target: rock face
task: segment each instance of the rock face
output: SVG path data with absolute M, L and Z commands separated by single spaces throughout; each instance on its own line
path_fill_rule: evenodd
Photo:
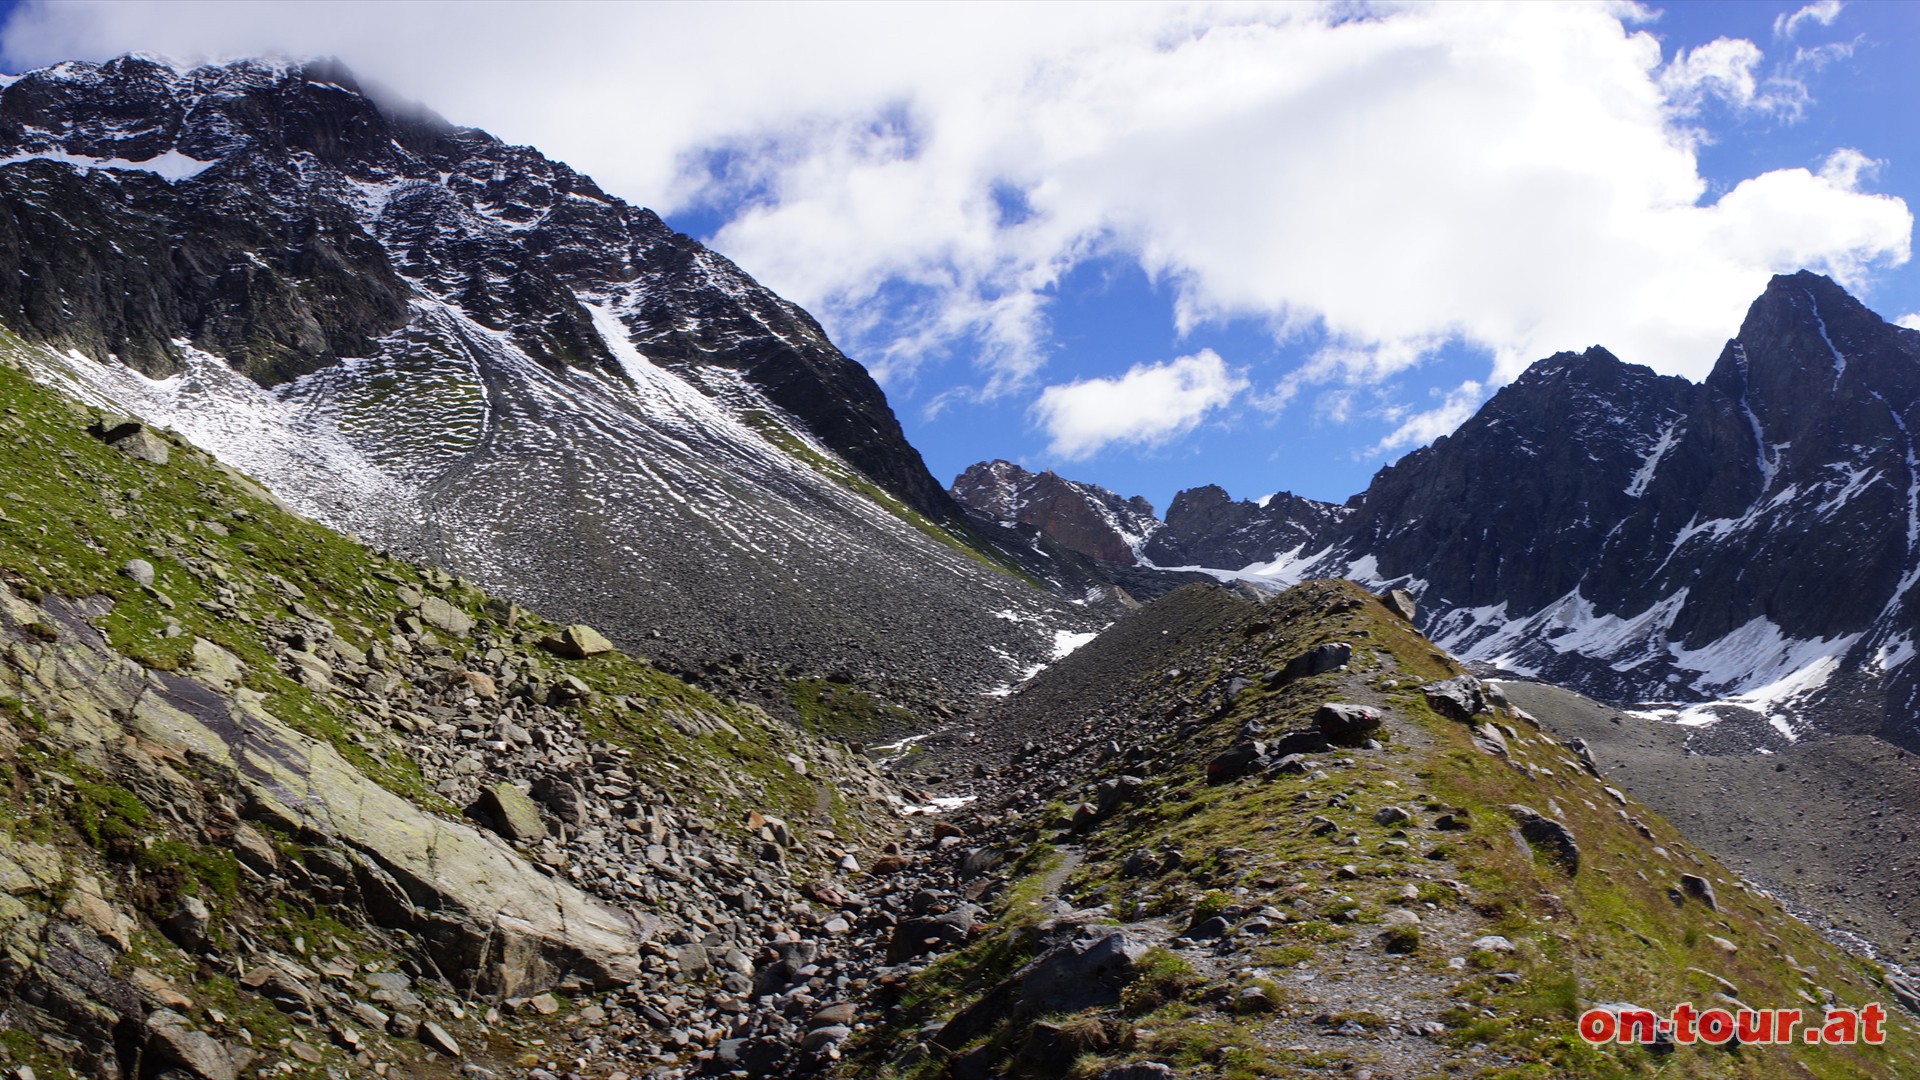
M 1311 553 L 1321 546 L 1347 514 L 1347 509 L 1282 492 L 1259 501 L 1233 500 L 1223 489 L 1210 485 L 1179 492 L 1167 511 L 1165 526 L 1151 536 L 1145 550 L 1151 561 L 1162 566 L 1198 566 L 1233 569 L 1270 561 L 1285 552 Z
M 1831 731 L 1870 730 L 1913 745 L 1920 737 L 1899 706 L 1920 682 L 1908 661 L 1919 615 L 1905 589 L 1920 566 L 1909 520 L 1920 520 L 1920 458 L 1910 434 L 1920 428 L 1920 334 L 1882 321 L 1825 277 L 1805 272 L 1773 279 L 1702 384 L 1655 375 L 1596 350 L 1542 360 L 1456 432 L 1382 472 L 1355 504 L 1343 550 L 1375 555 L 1382 580 L 1418 579 L 1423 627 L 1446 647 L 1617 699 L 1683 700 L 1740 693 L 1803 671 L 1800 701 L 1776 695 L 1756 706 L 1792 723 L 1797 716 Z M 1824 681 L 1830 705 L 1812 710 Z
M 1127 500 L 1099 486 L 1064 479 L 1050 471 L 1034 474 L 1008 461 L 998 460 L 972 465 L 955 480 L 949 491 L 958 503 L 1001 522 L 1028 527 L 1064 548 L 1107 566 L 1137 566 L 1140 546 L 1159 525 L 1150 503 L 1138 496 Z
M 1050 655 L 1053 629 L 1085 629 L 1088 618 L 1027 584 L 929 474 L 868 372 L 838 351 L 810 315 L 766 291 L 739 268 L 560 163 L 412 107 L 380 104 L 338 65 L 243 62 L 184 70 L 136 57 L 30 71 L 0 88 L 0 324 L 33 343 L 42 373 L 100 405 L 179 432 L 265 482 L 297 509 L 633 645 L 662 627 L 676 631 L 656 648 L 687 670 L 737 654 L 880 676 L 912 686 L 988 689 Z M 114 443 L 141 456 L 164 455 L 166 443 L 139 425 Z
M 1276 495 L 1264 505 L 1231 502 L 1218 488 L 1182 492 L 1141 550 L 1152 563 L 1235 571 L 1291 553 L 1282 565 L 1254 568 L 1256 579 L 1280 586 L 1307 578 L 1356 576 L 1451 652 L 1611 699 L 1682 703 L 1729 699 L 1758 725 L 1881 735 L 1920 749 L 1909 703 L 1920 696 L 1920 672 L 1912 662 L 1920 635 L 1920 605 L 1909 599 L 1920 563 L 1920 333 L 1883 321 L 1826 277 L 1804 272 L 1773 278 L 1702 383 L 1657 374 L 1596 347 L 1539 360 L 1451 434 L 1385 468 L 1341 509 Z
M 74 736 L 92 741 L 134 735 L 158 752 L 189 758 L 225 776 L 259 817 L 289 831 L 321 837 L 367 863 L 368 871 L 393 881 L 401 891 L 382 912 L 391 926 L 419 934 L 442 949 L 442 969 L 460 973 L 479 992 L 514 994 L 551 984 L 569 973 L 598 986 L 622 984 L 636 977 L 644 928 L 631 918 L 601 905 L 572 887 L 538 873 L 495 838 L 477 829 L 426 814 L 369 779 L 330 747 L 298 733 L 243 696 L 230 700 L 207 685 L 178 676 L 128 671 L 85 624 L 69 617 L 70 634 L 42 651 L 30 691 L 45 695 L 45 707 L 86 726 Z M 13 632 L 39 621 L 32 608 L 0 586 L 0 629 Z

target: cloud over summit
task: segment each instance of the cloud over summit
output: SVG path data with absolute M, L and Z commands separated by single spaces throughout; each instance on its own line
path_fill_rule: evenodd
M 452 117 L 543 148 L 638 203 L 711 216 L 715 245 L 772 287 L 816 312 L 846 348 L 898 387 L 942 365 L 974 397 L 1029 396 L 1050 380 L 1049 303 L 1068 273 L 1097 259 L 1136 264 L 1171 292 L 1183 327 L 1252 319 L 1279 337 L 1319 336 L 1326 347 L 1305 369 L 1261 376 L 1281 408 L 1303 382 L 1376 383 L 1419 363 L 1438 342 L 1459 341 L 1491 353 L 1490 386 L 1555 350 L 1603 342 L 1625 359 L 1697 378 L 1771 273 L 1813 267 L 1857 288 L 1874 269 L 1908 260 L 1913 217 L 1902 200 L 1873 193 L 1854 150 L 1745 178 L 1725 192 L 1709 192 L 1696 155 L 1705 103 L 1791 120 L 1806 90 L 1752 42 L 1728 38 L 1666 54 L 1641 9 L 1623 5 L 1121 5 L 1089 18 L 1084 8 L 955 6 L 475 5 L 451 21 L 437 4 L 317 4 L 131 3 L 32 3 L 0 40 L 13 65 L 142 49 L 187 56 L 259 52 L 328 53 Z M 1039 402 L 1061 453 L 1109 444 L 1058 417 L 1056 385 Z M 1771 49 L 1833 22 L 1839 6 L 1822 2 L 1783 19 Z M 1422 436 L 1431 423 L 1394 432 L 1387 442 Z

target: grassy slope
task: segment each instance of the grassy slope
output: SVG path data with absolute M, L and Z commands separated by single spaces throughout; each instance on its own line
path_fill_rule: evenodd
M 1737 879 L 1636 800 L 1618 801 L 1552 736 L 1505 712 L 1498 720 L 1514 730 L 1511 761 L 1476 750 L 1468 727 L 1434 714 L 1416 687 L 1457 672 L 1455 664 L 1354 585 L 1321 582 L 1304 586 L 1173 652 L 1133 690 L 1134 715 L 1157 715 L 1206 696 L 1233 674 L 1256 675 L 1327 639 L 1355 643 L 1352 669 L 1246 695 L 1196 734 L 1160 737 L 1150 756 L 1148 797 L 1079 838 L 1065 829 L 1065 804 L 1055 804 L 995 905 L 992 932 L 913 978 L 889 1027 L 868 1041 L 854 1069 L 933 1077 L 943 1066 L 937 1053 L 915 1062 L 896 1053 L 922 1025 L 950 1016 L 1031 955 L 1037 900 L 1051 892 L 1063 853 L 1080 861 L 1056 892 L 1077 906 L 1111 904 L 1114 919 L 1177 933 L 1204 914 L 1278 910 L 1273 931 L 1222 963 L 1199 951 L 1157 950 L 1121 1006 L 1053 1020 L 1084 1048 L 1073 1075 L 1094 1076 L 1110 1065 L 1147 1059 L 1171 1063 L 1185 1076 L 1288 1076 L 1384 1064 L 1395 1075 L 1755 1077 L 1920 1076 L 1914 1020 L 1894 1007 L 1876 966 L 1843 953 Z M 1588 1047 L 1575 1035 L 1574 1016 L 1593 1002 L 1626 1001 L 1663 1011 L 1684 1000 L 1711 1009 L 1728 986 L 1748 1005 L 1821 1011 L 1813 1001 L 1887 1002 L 1895 1014 L 1887 1046 L 1650 1050 Z M 1322 700 L 1367 701 L 1387 708 L 1387 748 L 1322 755 L 1320 775 L 1206 785 L 1203 765 L 1247 719 L 1261 719 L 1270 733 L 1304 725 Z M 1371 1009 L 1331 1015 L 1342 979 L 1375 980 L 1383 997 L 1439 1017 L 1448 1030 L 1430 1039 L 1375 1041 L 1386 1020 Z M 1584 860 L 1573 876 L 1518 843 L 1503 807 L 1517 802 L 1560 815 L 1578 837 Z M 1009 1022 L 983 1041 L 1014 1075 L 1044 1075 L 1021 1064 L 1027 1031 Z M 1181 869 L 1127 879 L 1120 866 L 1130 851 L 1173 848 L 1187 856 Z M 1405 955 L 1388 952 L 1384 912 L 1399 906 L 1421 913 L 1425 940 L 1395 931 Z M 1712 881 L 1720 910 L 1669 898 L 1682 872 Z M 1463 945 L 1483 934 L 1503 934 L 1519 947 L 1508 957 Z M 1414 822 L 1381 826 L 1371 815 L 1387 803 L 1413 811 Z M 1467 811 L 1468 831 L 1433 831 L 1437 814 Z M 1276 1008 L 1247 1011 L 1241 991 L 1259 985 Z M 1361 1038 L 1327 1039 L 1326 1030 L 1351 1019 L 1369 1032 Z M 1320 836 L 1307 823 L 1318 815 L 1336 825 Z
M 96 621 L 118 652 L 151 669 L 187 668 L 196 636 L 216 643 L 246 663 L 245 687 L 264 695 L 267 711 L 335 748 L 377 782 L 432 812 L 455 816 L 459 810 L 429 789 L 398 731 L 341 695 L 310 690 L 290 675 L 270 647 L 268 621 L 324 618 L 341 638 L 364 650 L 381 642 L 412 609 L 404 593 L 441 597 L 477 620 L 472 635 L 436 634 L 446 668 L 489 650 L 550 685 L 572 675 L 593 691 L 577 708 L 590 735 L 634 751 L 633 764 L 673 792 L 677 803 L 745 842 L 750 809 L 810 821 L 852 837 L 864 834 L 863 815 L 840 796 L 811 742 L 758 711 L 685 684 L 636 657 L 616 653 L 580 661 L 559 659 L 537 644 L 558 627 L 439 572 L 396 561 L 270 502 L 257 487 L 176 439 L 167 466 L 140 461 L 86 434 L 95 414 L 28 377 L 9 359 L 26 346 L 0 331 L 0 580 L 26 599 L 99 597 L 112 601 L 111 613 Z M 23 900 L 57 910 L 85 875 L 118 883 L 112 890 L 161 915 L 186 894 L 209 903 L 217 925 L 245 925 L 258 937 L 247 944 L 299 956 L 340 956 L 367 969 L 394 970 L 406 948 L 365 926 L 344 926 L 319 904 L 254 895 L 227 849 L 179 834 L 161 812 L 61 746 L 57 725 L 7 690 L 12 674 L 0 660 L 0 852 L 48 845 L 64 878 Z M 121 965 L 156 972 L 191 993 L 193 1021 L 208 1030 L 251 1033 L 260 1046 L 281 1046 L 303 1032 L 257 995 L 238 993 L 231 974 L 199 968 L 144 923 Z M 69 1075 L 57 1048 L 16 1031 L 0 1037 L 0 1058 L 35 1067 L 41 1077 Z M 145 589 L 120 572 L 134 558 L 156 567 L 155 586 Z M 284 858 L 300 858 L 299 838 L 274 835 Z M 814 761 L 813 779 L 798 773 L 786 758 L 796 752 Z M 436 1075 L 433 1062 L 414 1060 L 412 1075 Z M 444 1018 L 461 1015 L 449 1000 L 434 1010 Z M 491 1034 L 472 1028 L 462 1039 L 486 1040 Z M 331 1063 L 338 1048 L 320 1047 Z

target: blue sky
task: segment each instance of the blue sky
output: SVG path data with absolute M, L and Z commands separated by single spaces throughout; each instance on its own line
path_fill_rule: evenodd
M 1362 489 L 1375 469 L 1449 429 L 1533 358 L 1602 343 L 1628 360 L 1699 378 L 1770 273 L 1809 267 L 1835 274 L 1889 319 L 1920 312 L 1909 208 L 1920 196 L 1920 7 L 1893 3 L 1723 3 L 1357 8 L 1351 5 L 474 5 L 453 20 L 436 4 L 0 3 L 0 67 L 145 50 L 190 59 L 248 54 L 329 55 L 456 120 L 538 147 L 711 244 L 820 317 L 844 349 L 878 374 L 909 434 L 943 482 L 973 461 L 1000 456 L 1166 504 L 1176 489 L 1213 482 L 1244 498 L 1282 489 L 1337 502 Z

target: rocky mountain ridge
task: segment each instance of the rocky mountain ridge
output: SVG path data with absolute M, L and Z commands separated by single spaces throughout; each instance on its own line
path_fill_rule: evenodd
M 742 662 L 856 676 L 915 701 L 1004 685 L 1052 655 L 1057 632 L 1085 632 L 1096 620 L 1042 589 L 968 519 L 931 478 L 867 372 L 837 351 L 810 316 L 768 292 L 731 263 L 559 163 L 419 110 L 376 102 L 338 65 L 248 62 L 189 69 L 131 56 L 102 65 L 71 63 L 22 74 L 0 88 L 0 322 L 31 344 L 35 370 L 90 402 L 182 431 L 307 513 L 566 617 L 591 621 L 629 646 L 648 642 L 684 670 Z
M 1920 672 L 1912 668 L 1917 613 L 1909 594 L 1920 569 L 1920 462 L 1908 437 L 1920 420 L 1920 333 L 1882 321 L 1826 277 L 1804 272 L 1773 279 L 1704 381 L 1696 384 L 1624 362 L 1601 348 L 1549 356 L 1502 389 L 1458 430 L 1386 467 L 1342 509 L 1277 497 L 1263 507 L 1230 501 L 1217 488 L 1184 492 L 1142 551 L 1156 565 L 1207 566 L 1215 576 L 1278 587 L 1314 576 L 1352 577 L 1378 589 L 1403 586 L 1419 598 L 1423 628 L 1460 656 L 1618 701 L 1648 702 L 1659 715 L 1702 722 L 1742 713 L 1771 722 L 1782 739 L 1812 732 L 1877 734 L 1910 747 L 1919 745 Z
M 1224 489 L 1210 485 L 1178 492 L 1162 521 L 1144 497 L 1124 498 L 1097 485 L 1064 479 L 1051 471 L 1035 474 L 1010 461 L 999 460 L 971 465 L 948 489 L 955 500 L 973 514 L 999 525 L 1017 527 L 1091 561 L 1110 577 L 1138 567 L 1145 575 L 1127 575 L 1133 582 L 1147 581 L 1155 570 L 1176 574 L 1198 568 L 1243 567 L 1271 559 L 1274 553 L 1303 545 L 1334 529 L 1349 511 L 1345 508 L 1280 492 L 1255 501 L 1233 500 Z M 1166 583 L 1177 584 L 1182 578 L 1168 577 Z

